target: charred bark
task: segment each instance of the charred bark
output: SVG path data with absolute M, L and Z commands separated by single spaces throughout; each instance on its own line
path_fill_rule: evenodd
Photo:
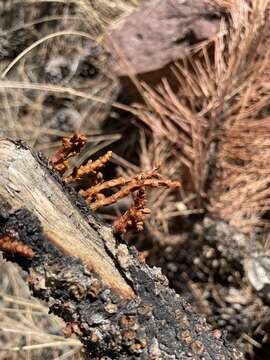
M 20 143 L 2 139 L 0 145 L 0 246 L 6 258 L 17 263 L 29 273 L 28 284 L 34 295 L 47 301 L 50 311 L 64 319 L 67 324 L 65 331 L 67 335 L 76 334 L 85 346 L 86 357 L 93 359 L 241 359 L 241 354 L 227 343 L 220 331 L 213 331 L 202 318 L 193 313 L 190 305 L 172 290 L 168 288 L 167 280 L 157 268 L 150 269 L 134 248 L 129 248 L 121 238 L 115 238 L 110 227 L 104 223 L 93 214 L 83 200 L 72 188 L 65 185 L 42 155 L 37 155 Z

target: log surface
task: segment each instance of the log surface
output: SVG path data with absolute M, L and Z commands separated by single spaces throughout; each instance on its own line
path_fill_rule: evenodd
M 67 195 L 62 192 L 59 184 L 51 177 L 47 175 L 47 171 L 38 164 L 32 153 L 28 150 L 23 148 L 19 148 L 14 144 L 7 141 L 1 141 L 0 160 L 0 167 L 1 175 L 0 180 L 1 194 L 4 198 L 9 199 L 9 203 L 14 211 L 22 207 L 22 204 L 27 204 L 27 208 L 39 219 L 42 225 L 45 236 L 65 253 L 80 258 L 91 269 L 93 267 L 107 285 L 127 295 L 132 296 L 132 290 L 124 280 L 116 268 L 112 259 L 105 251 L 103 241 L 98 234 L 88 223 L 81 213 L 76 209 Z M 108 238 L 112 239 L 111 228 L 102 225 L 104 232 L 108 232 Z
M 157 268 L 151 269 L 147 266 L 134 248 L 129 248 L 121 238 L 115 238 L 110 227 L 97 218 L 89 209 L 82 198 L 70 187 L 66 187 L 47 161 L 41 154 L 37 155 L 19 142 L 15 142 L 5 139 L 0 139 L 0 239 L 8 235 L 30 249 L 34 255 L 29 257 L 19 253 L 2 250 L 6 258 L 17 263 L 29 273 L 28 282 L 34 296 L 47 300 L 50 311 L 63 318 L 67 322 L 66 335 L 76 334 L 85 346 L 86 357 L 95 359 L 242 359 L 242 355 L 228 343 L 222 334 L 213 331 L 204 319 L 194 314 L 189 304 L 172 290 L 168 288 L 168 281 Z

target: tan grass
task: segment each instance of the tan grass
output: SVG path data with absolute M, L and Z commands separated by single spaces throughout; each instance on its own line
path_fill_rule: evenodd
M 141 2 L 134 0 L 104 0 L 100 1 L 81 0 L 65 1 L 21 0 L 21 4 L 27 4 L 27 14 L 25 23 L 6 30 L 5 33 L 10 33 L 18 30 L 31 29 L 34 25 L 52 23 L 52 27 L 48 27 L 48 33 L 41 32 L 37 41 L 24 49 L 16 58 L 9 62 L 1 62 L 0 67 L 1 79 L 6 82 L 1 82 L 0 101 L 0 134 L 16 138 L 27 139 L 31 136 L 35 138 L 31 142 L 31 146 L 42 145 L 48 141 L 43 139 L 39 141 L 44 131 L 54 131 L 50 127 L 50 121 L 43 121 L 46 116 L 46 111 L 43 104 L 49 94 L 54 93 L 60 97 L 64 95 L 75 103 L 73 107 L 77 109 L 80 123 L 76 131 L 88 132 L 97 130 L 110 109 L 112 94 L 117 87 L 117 81 L 106 69 L 106 61 L 97 65 L 101 72 L 103 78 L 98 80 L 98 84 L 90 80 L 81 81 L 73 80 L 73 76 L 63 83 L 57 85 L 39 82 L 37 77 L 39 72 L 53 56 L 57 57 L 64 56 L 73 60 L 74 75 L 76 75 L 76 65 L 78 60 L 84 53 L 85 41 L 100 43 L 102 38 L 108 27 L 119 19 L 132 11 Z M 66 8 L 61 15 L 39 17 L 37 9 L 39 5 L 50 2 L 54 4 L 64 4 Z M 21 116 L 21 110 L 26 107 L 28 112 L 27 116 Z M 29 89 L 42 91 L 29 96 Z M 127 108 L 115 102 L 113 106 L 127 110 Z M 70 12 L 67 5 L 74 5 L 74 10 Z M 27 130 L 32 127 L 31 133 Z
M 32 298 L 25 283 L 25 274 L 21 272 L 18 268 L 5 262 L 1 258 L 0 262 L 1 280 L 0 307 L 0 332 L 1 336 L 0 343 L 0 359 L 10 360 L 13 359 L 30 359 L 34 360 L 45 359 L 69 359 L 69 360 L 82 358 L 80 353 L 82 345 L 78 340 L 73 338 L 67 339 L 63 336 L 62 330 L 64 326 L 63 322 L 58 318 L 52 315 L 48 315 L 48 308 L 37 300 Z

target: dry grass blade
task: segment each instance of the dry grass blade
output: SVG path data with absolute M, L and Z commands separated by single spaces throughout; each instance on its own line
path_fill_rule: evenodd
M 59 359 L 66 359 L 71 360 L 81 358 L 81 343 L 75 339 L 66 339 L 62 334 L 63 323 L 56 317 L 48 314 L 48 308 L 40 303 L 36 300 L 30 297 L 29 291 L 25 284 L 25 280 L 20 272 L 14 265 L 5 263 L 2 259 L 0 263 L 1 275 L 1 288 L 3 292 L 0 295 L 1 302 L 0 313 L 0 331 L 1 335 L 0 346 L 0 359 L 6 360 L 17 359 L 50 359 L 54 360 Z
M 42 44 L 46 41 L 60 36 L 77 36 L 84 37 L 88 39 L 93 40 L 93 37 L 92 37 L 87 33 L 76 31 L 70 31 L 64 30 L 66 31 L 61 31 L 50 34 L 40 39 L 32 44 L 19 54 L 7 67 L 1 74 L 1 78 L 5 78 L 8 73 L 24 56 L 30 52 L 36 47 Z
M 108 99 L 86 93 L 72 88 L 61 86 L 50 84 L 35 83 L 25 82 L 10 81 L 0 81 L 0 88 L 7 89 L 18 89 L 27 90 L 25 89 L 40 91 L 44 91 L 69 95 L 99 102 L 104 104 L 108 104 Z M 132 108 L 123 104 L 114 101 L 111 105 L 116 108 L 130 112 L 136 112 Z

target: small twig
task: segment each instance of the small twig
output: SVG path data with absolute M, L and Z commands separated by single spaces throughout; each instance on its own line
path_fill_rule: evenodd
M 20 347 L 14 347 L 0 348 L 0 351 L 10 351 L 15 352 L 31 350 L 35 350 L 45 348 L 52 348 L 58 346 L 62 347 L 65 346 L 76 346 L 80 347 L 82 346 L 80 341 L 75 339 L 70 339 L 72 340 L 67 339 L 69 340 L 58 341 L 41 344 L 29 345 L 24 346 Z

